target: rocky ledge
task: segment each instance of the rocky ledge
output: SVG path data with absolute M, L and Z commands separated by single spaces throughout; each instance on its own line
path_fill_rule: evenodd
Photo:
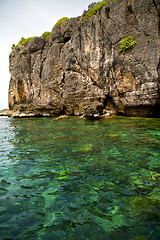
M 34 38 L 24 45 L 19 45 L 13 49 L 10 55 L 10 70 L 11 78 L 9 86 L 9 110 L 0 114 L 18 117 L 34 116 L 75 115 L 83 115 L 87 118 L 96 118 L 102 115 L 110 115 L 114 114 L 130 116 L 160 117 L 160 37 L 159 33 L 160 25 L 160 5 L 159 0 L 115 0 L 105 4 L 94 14 L 86 18 L 87 11 L 85 11 L 81 17 L 71 18 L 54 27 L 49 38 L 39 37 Z M 94 3 L 90 5 L 88 10 L 95 8 L 98 4 Z

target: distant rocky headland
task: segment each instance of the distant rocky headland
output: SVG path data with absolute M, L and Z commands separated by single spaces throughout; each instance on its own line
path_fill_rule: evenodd
M 101 116 L 120 115 L 129 116 L 160 117 L 160 4 L 159 0 L 112 0 L 92 4 L 88 6 L 88 11 L 84 11 L 81 17 L 73 18 L 63 18 L 54 26 L 51 33 L 45 33 L 40 37 L 35 37 L 27 39 L 22 38 L 18 45 L 13 45 L 11 53 L 9 57 L 10 61 L 10 71 L 11 77 L 9 87 L 9 110 L 4 110 L 1 114 L 15 117 L 69 115 L 82 115 L 88 118 L 96 118 Z

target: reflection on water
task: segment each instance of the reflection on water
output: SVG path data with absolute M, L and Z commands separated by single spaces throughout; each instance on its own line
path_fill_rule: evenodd
M 70 239 L 91 240 L 104 239 L 121 240 L 158 240 L 160 235 L 160 119 L 126 118 L 119 117 L 114 119 L 95 121 L 87 121 L 74 117 L 65 120 L 55 121 L 51 118 L 18 119 L 0 118 L 0 233 L 1 239 L 43 239 L 66 240 Z

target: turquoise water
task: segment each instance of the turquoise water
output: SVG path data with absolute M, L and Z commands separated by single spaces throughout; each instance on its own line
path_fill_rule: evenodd
M 39 239 L 50 240 L 104 240 L 160 240 L 160 119 L 130 118 L 118 117 L 113 119 L 94 121 L 87 121 L 74 117 L 68 119 L 56 121 L 52 118 L 42 118 L 12 119 L 1 117 L 0 122 L 0 239 L 33 240 Z

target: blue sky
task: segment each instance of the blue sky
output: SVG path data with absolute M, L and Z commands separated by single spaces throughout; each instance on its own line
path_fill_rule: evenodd
M 17 44 L 22 37 L 41 36 L 43 32 L 52 30 L 52 28 L 57 21 L 58 20 L 63 17 L 73 17 L 80 16 L 83 12 L 84 9 L 88 10 L 88 5 L 94 1 L 92 0 L 83 0 L 79 1 L 71 0 L 63 0 L 59 1 L 53 0 L 0 0 L 0 109 L 7 108 L 8 106 L 8 90 L 10 77 L 9 70 L 9 53 L 11 52 L 11 48 L 12 44 Z

